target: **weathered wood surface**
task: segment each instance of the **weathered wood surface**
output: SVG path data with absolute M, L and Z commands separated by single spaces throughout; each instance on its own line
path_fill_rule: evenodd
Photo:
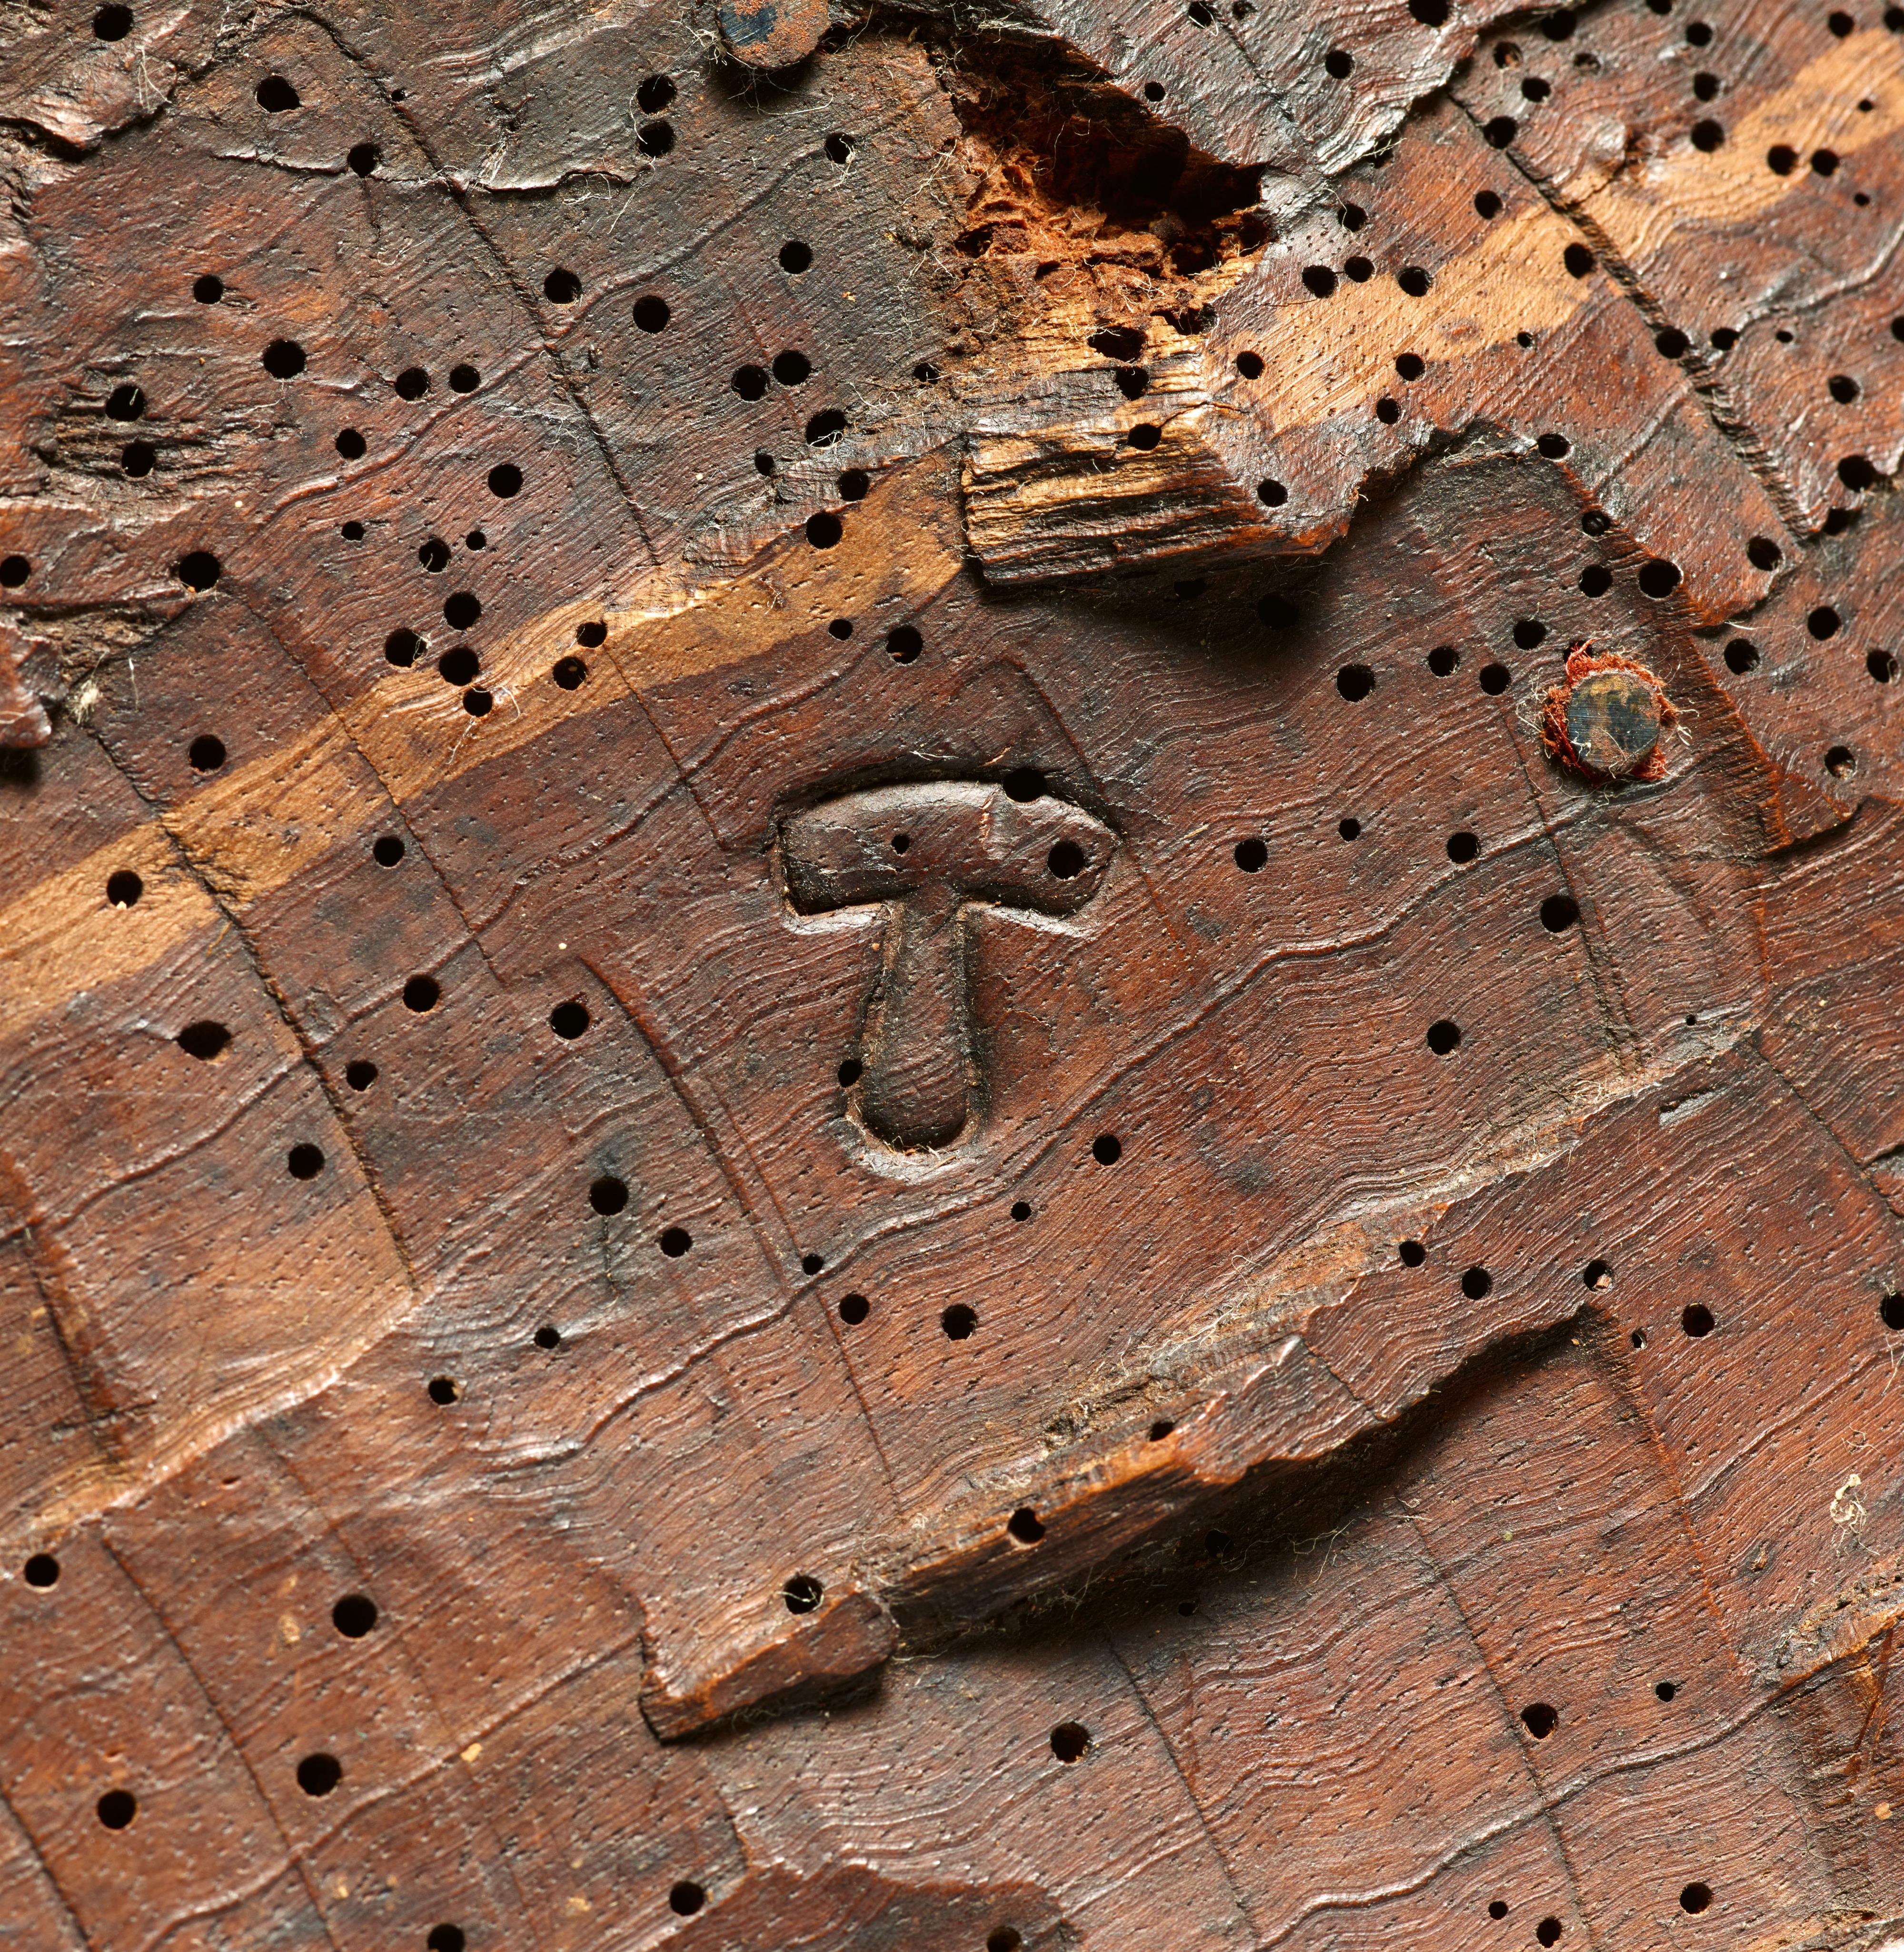
M 0 1298 L 0 1945 L 29 1948 L 888 1947 L 1880 1947 L 1904 1935 L 1904 1769 L 1891 1653 L 1904 1599 L 1904 762 L 1896 471 L 1904 450 L 1904 14 L 1659 1 L 1566 11 L 1022 1 L 992 9 L 212 8 L 16 8 L 1 24 Z

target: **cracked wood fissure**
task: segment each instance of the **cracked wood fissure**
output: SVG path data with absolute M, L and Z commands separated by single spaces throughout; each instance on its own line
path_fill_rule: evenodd
M 0 1453 L 0 1938 L 51 1948 L 980 1948 L 1778 1945 L 1873 1952 L 1904 1941 L 1904 1782 L 1892 1647 L 1904 1600 L 1904 934 L 1896 474 L 1904 448 L 1904 13 L 1656 0 L 1315 11 L 1241 0 L 574 8 L 134 4 L 0 20 L 0 1287 L 11 1383 Z

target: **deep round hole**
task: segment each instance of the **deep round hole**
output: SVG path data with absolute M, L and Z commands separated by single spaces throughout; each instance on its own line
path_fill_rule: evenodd
M 915 627 L 902 625 L 889 632 L 886 641 L 888 654 L 896 663 L 909 664 L 917 660 L 921 653 L 923 645 L 921 635 Z
M 783 1588 L 782 1595 L 789 1613 L 803 1614 L 812 1612 L 818 1606 L 824 1591 L 820 1581 L 809 1575 L 797 1574 L 788 1578 Z
M 1743 674 L 1757 668 L 1762 660 L 1756 646 L 1747 640 L 1735 639 L 1727 643 L 1724 655 L 1728 668 L 1737 674 Z
M 637 132 L 637 147 L 642 154 L 651 158 L 659 158 L 671 153 L 675 145 L 676 135 L 672 125 L 665 120 L 657 120 L 642 124 Z
M 1237 370 L 1241 377 L 1251 380 L 1260 377 L 1265 370 L 1265 364 L 1260 355 L 1253 351 L 1246 350 L 1237 355 L 1235 362 Z
M 809 446 L 824 447 L 836 445 L 845 433 L 848 423 L 844 412 L 836 408 L 826 408 L 812 415 L 805 424 L 803 436 Z
M 1486 141 L 1497 149 L 1504 149 L 1512 145 L 1518 133 L 1518 124 L 1513 117 L 1502 114 L 1490 118 L 1483 126 L 1482 133 Z
M 1022 1943 L 1021 1935 L 1014 1929 L 1008 1925 L 998 1928 L 988 1935 L 986 1942 L 986 1952 L 1018 1952 Z M 1188 10 L 1194 17 L 1200 8 L 1204 17 L 1199 24 L 1208 24 L 1211 17 L 1208 8 L 1202 6 L 1201 0 L 1194 0 Z
M 1596 261 L 1593 252 L 1585 246 L 1577 242 L 1568 245 L 1563 252 L 1563 265 L 1569 274 L 1577 278 L 1584 277 L 1593 270 Z
M 192 287 L 192 296 L 196 302 L 204 304 L 216 304 L 222 299 L 225 288 L 223 280 L 214 274 L 203 274 L 195 277 Z
M 668 1900 L 671 1907 L 677 1914 L 685 1916 L 693 1915 L 699 1911 L 705 1903 L 706 1894 L 703 1888 L 695 1882 L 684 1880 L 675 1883 L 670 1891 Z
M 1360 837 L 1362 828 L 1360 821 L 1352 817 L 1347 817 L 1340 820 L 1337 824 L 1337 831 L 1340 838 L 1346 841 L 1353 841 Z
M 342 1766 L 333 1756 L 321 1752 L 302 1757 L 297 1766 L 296 1778 L 299 1787 L 308 1797 L 320 1797 L 329 1795 L 337 1788 L 342 1778 Z
M 1412 382 L 1421 379 L 1425 371 L 1424 361 L 1418 355 L 1410 352 L 1398 355 L 1394 362 L 1395 368 L 1399 377 L 1405 382 Z
M 811 375 L 811 363 L 805 354 L 797 350 L 786 350 L 777 355 L 772 362 L 773 377 L 783 386 L 792 388 L 804 383 Z
M 1135 449 L 1147 452 L 1154 449 L 1159 445 L 1161 436 L 1161 428 L 1153 424 L 1145 423 L 1133 426 L 1127 436 L 1129 445 Z
M 977 1319 L 975 1311 L 965 1303 L 955 1303 L 944 1309 L 939 1319 L 943 1331 L 949 1339 L 957 1340 L 968 1339 L 975 1331 Z
M 425 647 L 422 640 L 414 633 L 405 629 L 399 629 L 391 633 L 385 640 L 384 654 L 387 661 L 393 665 L 406 668 L 413 665 L 417 655 Z
M 1487 1909 L 1489 1916 L 1497 1921 L 1509 1916 L 1509 1907 L 1505 1901 L 1497 1899 L 1490 1902 Z
M 222 571 L 217 558 L 208 551 L 199 550 L 189 552 L 175 565 L 175 574 L 179 580 L 194 591 L 202 592 L 216 586 Z M 10 557 L 9 562 L 22 560 Z M 14 581 L 24 580 L 23 577 L 15 578 Z
M 823 1271 L 825 1263 L 824 1256 L 815 1252 L 808 1252 L 800 1256 L 800 1264 L 803 1273 L 808 1276 L 816 1275 Z
M 487 690 L 479 687 L 472 687 L 464 693 L 461 702 L 464 710 L 472 717 L 486 716 L 493 707 L 493 695 Z
M 177 1034 L 175 1040 L 180 1049 L 200 1062 L 210 1062 L 220 1057 L 231 1043 L 231 1035 L 226 1025 L 206 1018 L 190 1022 Z
M 1842 626 L 1842 618 L 1835 608 L 1827 604 L 1815 607 L 1808 615 L 1806 622 L 1807 631 L 1812 637 L 1820 641 L 1827 640 L 1836 635 Z
M 864 1322 L 870 1313 L 870 1304 L 866 1297 L 858 1293 L 851 1293 L 843 1297 L 838 1305 L 837 1311 L 842 1321 L 849 1325 L 855 1326 Z
M 1550 1705 L 1543 1703 L 1534 1703 L 1521 1710 L 1521 1720 L 1536 1741 L 1543 1741 L 1551 1735 L 1559 1719 L 1557 1711 Z
M 405 1006 L 414 1012 L 422 1014 L 433 1009 L 439 1001 L 441 993 L 439 984 L 436 978 L 428 974 L 420 974 L 406 980 L 402 993 L 402 999 Z
M 1855 454 L 1842 457 L 1837 465 L 1837 472 L 1840 480 L 1847 488 L 1859 492 L 1873 488 L 1880 477 L 1878 471 L 1866 456 Z
M 1887 1329 L 1894 1332 L 1904 1332 L 1904 1293 L 1893 1292 L 1885 1295 L 1880 1302 L 1881 1319 Z
M 1046 789 L 1043 774 L 1035 768 L 1021 767 L 1008 770 L 1003 776 L 1000 784 L 1008 798 L 1018 803 L 1030 803 L 1044 796 Z
M 1033 1209 L 1030 1203 L 1022 1200 L 1013 1203 L 1009 1210 L 1011 1218 L 1015 1222 L 1023 1222 L 1031 1217 Z
M 1158 1419 L 1152 1422 L 1147 1433 L 1147 1441 L 1152 1443 L 1161 1442 L 1172 1434 L 1176 1428 L 1174 1423 L 1168 1419 Z
M 828 549 L 837 545 L 843 533 L 843 524 L 838 517 L 829 511 L 821 510 L 808 517 L 804 527 L 808 541 L 817 549 Z
M 127 383 L 115 387 L 108 398 L 105 410 L 108 418 L 120 422 L 130 422 L 139 419 L 145 411 L 146 400 L 142 389 L 136 384 Z
M 536 1347 L 546 1351 L 552 1351 L 561 1347 L 563 1339 L 560 1331 L 552 1325 L 544 1325 L 536 1331 L 533 1339 Z
M 1596 598 L 1605 594 L 1611 588 L 1613 579 L 1611 571 L 1603 564 L 1590 564 L 1582 571 L 1578 579 L 1578 587 L 1583 594 L 1590 598 Z
M 1353 57 L 1346 49 L 1335 48 L 1329 51 L 1324 58 L 1324 70 L 1333 79 L 1346 79 L 1352 71 L 1354 66 Z
M 378 865 L 386 868 L 393 868 L 404 859 L 407 849 L 402 839 L 395 835 L 385 835 L 378 837 L 372 845 L 373 858 Z
M 452 367 L 449 375 L 449 383 L 452 389 L 460 393 L 467 393 L 476 390 L 480 384 L 480 374 L 474 366 L 467 363 L 460 363 Z
M 570 655 L 560 658 L 552 668 L 551 676 L 554 682 L 559 688 L 571 691 L 578 689 L 586 680 L 588 674 L 587 666 L 580 658 Z
M 608 1216 L 620 1213 L 628 1205 L 629 1193 L 625 1182 L 612 1175 L 605 1175 L 595 1178 L 589 1189 L 589 1200 L 592 1210 L 600 1215 Z
M 855 147 L 854 139 L 840 132 L 832 132 L 827 136 L 823 145 L 827 158 L 837 165 L 844 165 L 850 160 Z
M 589 1026 L 589 1014 L 586 1005 L 572 1002 L 557 1004 L 549 1013 L 549 1027 L 559 1037 L 577 1038 Z
M 367 1060 L 352 1060 L 346 1065 L 345 1073 L 346 1084 L 352 1090 L 360 1092 L 367 1090 L 379 1075 L 377 1065 Z
M 680 1258 L 686 1254 L 693 1245 L 692 1237 L 686 1229 L 678 1226 L 670 1226 L 663 1231 L 658 1237 L 658 1245 L 663 1254 L 670 1258 Z
M 22 1569 L 23 1579 L 29 1586 L 40 1589 L 49 1588 L 58 1582 L 61 1569 L 57 1559 L 50 1554 L 42 1553 L 32 1555 L 26 1561 Z
M 367 178 L 375 172 L 381 162 L 381 153 L 377 144 L 366 141 L 352 145 L 347 152 L 345 161 L 348 167 L 361 178 Z
M 482 603 L 472 593 L 462 592 L 452 594 L 443 604 L 443 614 L 447 622 L 456 630 L 465 630 L 473 627 L 482 615 Z
M 1404 1265 L 1411 1268 L 1418 1268 L 1424 1264 L 1427 1256 L 1427 1250 L 1422 1242 L 1409 1238 L 1399 1243 L 1397 1251 L 1399 1257 Z
M 1660 599 L 1669 596 L 1681 581 L 1681 573 L 1677 565 L 1667 559 L 1652 558 L 1641 565 L 1637 580 L 1641 591 L 1649 598 Z
M 1453 1052 L 1461 1044 L 1462 1034 L 1458 1025 L 1451 1020 L 1437 1020 L 1427 1031 L 1426 1041 L 1431 1051 L 1437 1056 L 1446 1056 Z
M 1848 778 L 1857 771 L 1856 755 L 1851 748 L 1840 745 L 1831 747 L 1825 754 L 1825 768 L 1834 777 L 1840 779 Z
M 768 383 L 768 374 L 764 368 L 752 364 L 745 364 L 736 370 L 730 382 L 733 390 L 742 398 L 751 401 L 758 400 L 764 396 Z
M 1700 1338 L 1709 1334 L 1715 1327 L 1715 1319 L 1710 1309 L 1702 1303 L 1696 1303 L 1687 1305 L 1682 1311 L 1680 1319 L 1683 1331 L 1689 1337 Z
M 636 103 L 644 114 L 657 115 L 670 106 L 677 98 L 677 87 L 671 77 L 665 74 L 649 74 L 639 84 L 636 92 Z
M 1896 681 L 1899 671 L 1898 659 L 1889 652 L 1874 650 L 1868 653 L 1865 662 L 1868 673 L 1874 681 L 1887 684 Z
M 1336 291 L 1338 283 L 1337 275 L 1332 268 L 1322 265 L 1310 265 L 1304 268 L 1301 274 L 1302 282 L 1312 294 L 1318 298 L 1328 298 Z
M 131 1825 L 137 1813 L 137 1800 L 133 1794 L 123 1789 L 114 1789 L 102 1794 L 95 1807 L 98 1822 L 109 1830 L 120 1831 Z
M 1505 692 L 1512 682 L 1512 674 L 1508 668 L 1497 662 L 1491 662 L 1482 668 L 1478 675 L 1478 682 L 1483 692 L 1490 696 L 1498 696 Z
M 1431 673 L 1440 678 L 1451 675 L 1458 668 L 1460 661 L 1459 653 L 1453 646 L 1441 645 L 1431 650 L 1426 660 Z
M 1091 1148 L 1093 1156 L 1099 1165 L 1107 1166 L 1117 1163 L 1121 1157 L 1122 1148 L 1121 1140 L 1114 1134 L 1103 1134 L 1093 1139 Z
M 1341 668 L 1336 676 L 1336 685 L 1340 694 L 1346 700 L 1358 701 L 1367 696 L 1375 687 L 1375 676 L 1369 667 L 1359 664 L 1352 664 Z
M 1536 445 L 1540 454 L 1546 458 L 1557 459 L 1566 457 L 1571 452 L 1571 443 L 1566 437 L 1556 433 L 1543 433 L 1537 437 Z
M 1679 1900 L 1681 1907 L 1686 1913 L 1695 1914 L 1705 1911 L 1713 1902 L 1713 1894 L 1710 1888 L 1702 1882 L 1695 1881 L 1687 1885 L 1680 1891 Z
M 347 1638 L 357 1639 L 367 1636 L 376 1625 L 380 1612 L 373 1600 L 361 1594 L 352 1594 L 339 1599 L 332 1609 L 333 1623 L 336 1631 Z
M 1025 1545 L 1036 1544 L 1045 1534 L 1045 1527 L 1030 1506 L 1020 1506 L 1012 1512 L 1007 1526 L 1008 1533 L 1018 1543 Z
M 308 1181 L 315 1178 L 326 1163 L 324 1154 L 317 1145 L 306 1142 L 293 1146 L 287 1153 L 287 1168 L 292 1177 L 301 1181 Z
M 838 1068 L 836 1074 L 838 1081 L 843 1088 L 849 1089 L 858 1082 L 862 1075 L 863 1067 L 858 1060 L 850 1058 L 843 1061 Z
M 1493 1291 L 1495 1278 L 1486 1267 L 1477 1265 L 1466 1269 L 1461 1278 L 1461 1286 L 1465 1296 L 1471 1300 L 1483 1300 Z
M 1377 400 L 1375 411 L 1378 421 L 1387 426 L 1398 424 L 1400 416 L 1400 409 L 1398 403 L 1392 399 L 1385 396 Z
M 194 739 L 188 749 L 188 761 L 193 769 L 202 774 L 216 771 L 224 765 L 227 755 L 224 742 L 214 735 L 205 734 Z
M 280 338 L 269 343 L 261 357 L 264 368 L 273 377 L 283 380 L 294 378 L 305 370 L 307 361 L 305 352 L 295 341 Z
M 1048 853 L 1046 864 L 1049 871 L 1056 878 L 1061 880 L 1074 878 L 1083 871 L 1086 865 L 1086 857 L 1081 846 L 1074 840 L 1064 840 L 1055 843 Z
M 295 110 L 301 105 L 300 97 L 291 83 L 282 77 L 270 76 L 261 81 L 254 93 L 258 105 L 268 114 L 280 114 Z
M 565 305 L 574 303 L 580 297 L 582 286 L 579 276 L 567 268 L 557 267 L 547 273 L 543 283 L 544 296 L 552 304 Z
M 1061 1723 L 1052 1730 L 1049 1738 L 1052 1751 L 1061 1763 L 1071 1763 L 1080 1760 L 1090 1748 L 1091 1738 L 1089 1730 L 1075 1721 Z
M 1446 852 L 1451 861 L 1457 864 L 1467 864 L 1476 859 L 1481 849 L 1478 838 L 1471 832 L 1462 831 L 1450 835 L 1446 843 Z
M 1677 1685 L 1670 1681 L 1662 1681 L 1655 1684 L 1653 1690 L 1657 1698 L 1662 1702 L 1671 1702 L 1675 1697 L 1677 1691 Z
M 131 30 L 133 17 L 130 8 L 118 3 L 101 6 L 93 16 L 92 27 L 95 37 L 102 41 L 114 42 L 125 39 Z
M 1550 1947 L 1558 1942 L 1562 1934 L 1562 1925 L 1557 1917 L 1550 1916 L 1540 1920 L 1536 1929 L 1537 1941 L 1544 1947 Z
M 1430 274 L 1422 267 L 1410 266 L 1405 267 L 1396 274 L 1396 283 L 1405 295 L 1415 297 L 1424 296 L 1430 289 L 1432 281 Z
M 427 372 L 420 367 L 413 367 L 401 371 L 393 383 L 393 388 L 401 399 L 407 402 L 413 402 L 423 397 L 430 390 L 430 381 Z
M 1551 933 L 1559 934 L 1573 926 L 1579 919 L 1580 911 L 1577 902 L 1571 896 L 1559 894 L 1546 897 L 1541 904 L 1540 917 L 1543 927 Z
M 106 898 L 111 906 L 120 908 L 128 908 L 136 904 L 143 893 L 144 885 L 142 877 L 135 870 L 123 869 L 114 871 L 108 878 L 105 887 Z
M 477 676 L 480 668 L 479 658 L 473 648 L 464 643 L 449 647 L 439 658 L 436 666 L 440 677 L 450 685 L 459 687 L 468 684 Z
M 1524 649 L 1536 649 L 1548 636 L 1548 627 L 1539 618 L 1522 618 L 1516 621 L 1512 628 L 1512 636 L 1517 647 Z
M 1498 194 L 1490 190 L 1483 190 L 1477 193 L 1474 199 L 1474 206 L 1477 212 L 1483 220 L 1490 221 L 1499 214 L 1503 207 L 1502 200 Z
M 842 471 L 837 478 L 836 488 L 840 498 L 846 502 L 854 502 L 863 500 L 870 490 L 871 477 L 864 469 L 849 468 Z
M 1238 842 L 1233 849 L 1233 857 L 1238 868 L 1246 873 L 1256 874 L 1266 865 L 1268 851 L 1266 845 L 1261 839 L 1252 837 Z
M 1689 343 L 1686 335 L 1676 328 L 1667 328 L 1657 333 L 1655 339 L 1655 349 L 1667 359 L 1677 360 L 1685 356 L 1689 349 Z
M 447 568 L 451 559 L 451 552 L 448 543 L 440 537 L 431 536 L 419 546 L 417 554 L 419 563 L 426 571 L 431 574 L 438 574 Z
M 512 498 L 520 493 L 524 484 L 524 477 L 521 469 L 513 463 L 501 463 L 490 469 L 487 478 L 489 488 L 492 495 L 502 499 Z
M 427 1952 L 465 1952 L 466 1937 L 461 1928 L 452 1923 L 441 1923 L 432 1929 L 426 1940 Z
M 671 309 L 665 300 L 656 295 L 645 295 L 636 301 L 632 310 L 633 321 L 639 330 L 650 334 L 659 333 L 667 327 L 671 318 Z
M 427 1386 L 427 1393 L 432 1401 L 439 1406 L 447 1406 L 457 1401 L 461 1393 L 455 1380 L 446 1376 L 439 1376 L 431 1379 Z
M 813 254 L 809 246 L 802 241 L 794 239 L 787 241 L 781 247 L 778 254 L 778 261 L 783 271 L 791 275 L 799 275 L 805 273 L 811 267 Z
M 1715 119 L 1705 118 L 1695 123 L 1690 132 L 1690 139 L 1695 149 L 1708 154 L 1715 152 L 1724 145 L 1725 136 L 1722 124 Z
M 1258 483 L 1256 492 L 1259 500 L 1268 507 L 1280 507 L 1287 503 L 1289 498 L 1287 489 L 1281 482 L 1274 480 L 1266 479 Z

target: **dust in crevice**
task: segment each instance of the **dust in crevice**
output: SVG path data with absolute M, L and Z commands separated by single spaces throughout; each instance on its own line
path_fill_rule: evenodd
M 1158 119 L 1094 68 L 1062 51 L 1015 47 L 988 40 L 929 51 L 960 128 L 954 152 L 959 180 L 952 196 L 958 299 L 971 318 L 1024 318 L 1046 306 L 1087 313 L 1101 330 L 1140 330 L 1149 317 L 1162 316 L 1186 331 L 1207 326 L 1208 305 L 1274 234 L 1258 200 L 1262 169 L 1227 166 L 1194 148 L 1183 131 Z

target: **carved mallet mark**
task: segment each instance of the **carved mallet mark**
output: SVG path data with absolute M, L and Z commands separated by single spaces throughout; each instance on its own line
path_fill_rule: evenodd
M 755 70 L 771 70 L 790 67 L 811 56 L 830 23 L 827 0 L 763 0 L 763 4 L 749 6 L 742 0 L 721 0 L 717 15 L 722 40 L 734 59 Z
M 886 909 L 882 971 L 865 1017 L 860 1078 L 851 1102 L 861 1125 L 884 1144 L 902 1153 L 945 1149 L 967 1136 L 983 1088 L 971 1043 L 965 909 L 975 902 L 1029 915 L 1059 918 L 1076 914 L 1097 892 L 1117 846 L 1110 829 L 1077 807 L 1044 796 L 1021 802 L 995 785 L 936 781 L 847 794 L 787 820 L 781 831 L 781 857 L 789 898 L 796 912 L 809 915 L 878 904 Z

